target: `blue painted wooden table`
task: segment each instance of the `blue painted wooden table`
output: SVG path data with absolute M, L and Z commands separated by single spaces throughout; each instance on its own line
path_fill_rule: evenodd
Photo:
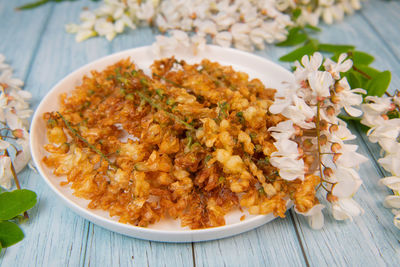
M 63 205 L 38 174 L 26 169 L 20 176 L 24 187 L 33 190 L 38 193 L 39 203 L 30 211 L 31 219 L 23 226 L 26 236 L 22 242 L 2 252 L 0 258 L 0 266 L 230 266 L 300 266 L 304 265 L 319 266 L 400 266 L 400 231 L 392 225 L 393 214 L 382 206 L 382 201 L 389 191 L 377 185 L 377 181 L 384 176 L 384 170 L 375 162 L 379 155 L 379 148 L 369 143 L 360 129 L 352 127 L 353 132 L 358 136 L 359 151 L 370 158 L 369 162 L 362 165 L 360 171 L 364 184 L 355 198 L 365 210 L 365 214 L 351 222 L 337 222 L 327 213 L 325 228 L 319 232 L 311 230 L 303 218 L 289 211 L 285 219 L 277 219 L 257 229 L 234 237 L 208 242 L 188 244 L 172 244 L 151 242 L 128 237 L 105 230 L 79 217 Z M 26 12 L 15 12 L 15 7 L 27 2 L 23 0 L 12 1 L 0 0 L 0 53 L 4 54 L 15 70 L 15 75 L 26 82 L 25 89 L 33 93 L 32 107 L 36 107 L 42 98 L 56 82 L 72 71 L 89 62 L 106 55 L 130 48 L 151 44 L 154 40 L 154 32 L 148 28 L 132 31 L 117 37 L 112 43 L 99 37 L 81 43 L 75 43 L 73 35 L 66 34 L 63 27 L 70 22 L 77 22 L 81 11 L 86 6 L 93 7 L 99 4 L 88 1 L 80 1 L 51 4 Z M 400 3 L 396 1 L 385 1 L 371 0 L 364 3 L 361 11 L 332 26 L 323 26 L 323 32 L 317 37 L 324 42 L 354 44 L 360 49 L 376 56 L 375 68 L 392 70 L 391 92 L 400 87 Z M 285 48 L 268 47 L 265 51 L 254 52 L 275 61 L 286 52 Z

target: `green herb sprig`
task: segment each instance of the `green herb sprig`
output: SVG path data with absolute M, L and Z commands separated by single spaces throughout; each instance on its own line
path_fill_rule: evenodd
M 108 162 L 111 167 L 113 168 L 117 168 L 113 162 L 103 153 L 96 147 L 90 143 L 83 137 L 81 136 L 77 130 L 72 127 L 70 122 L 59 112 L 57 111 L 56 113 L 58 114 L 65 124 L 68 129 L 79 139 L 83 142 L 91 149 L 96 153 L 103 159 Z

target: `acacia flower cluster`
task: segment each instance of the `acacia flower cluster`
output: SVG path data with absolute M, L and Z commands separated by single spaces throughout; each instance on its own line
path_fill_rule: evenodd
M 92 11 L 83 11 L 80 16 L 81 24 L 68 24 L 65 29 L 71 33 L 76 33 L 76 41 L 80 42 L 94 36 L 104 36 L 110 41 L 118 34 L 123 32 L 126 27 L 133 29 L 141 25 L 155 26 L 162 33 L 171 33 L 174 29 L 184 33 L 172 34 L 167 37 L 158 37 L 157 42 L 162 49 L 165 45 L 169 48 L 177 43 L 187 43 L 187 38 L 180 38 L 185 33 L 189 33 L 191 43 L 196 45 L 205 43 L 208 38 L 218 45 L 226 47 L 233 46 L 241 50 L 263 49 L 266 43 L 273 43 L 285 40 L 288 33 L 287 26 L 303 26 L 308 24 L 317 26 L 321 18 L 329 25 L 336 20 L 342 20 L 345 14 L 350 14 L 361 8 L 360 0 L 324 0 L 318 1 L 302 0 L 298 1 L 288 0 L 189 0 L 105 0 L 100 7 Z
M 368 159 L 356 152 L 357 146 L 345 142 L 356 138 L 347 127 L 346 123 L 338 118 L 339 113 L 344 109 L 350 116 L 360 116 L 363 112 L 353 107 L 360 105 L 363 99 L 361 95 L 366 91 L 362 89 L 351 89 L 346 78 L 341 78 L 340 73 L 348 71 L 352 66 L 352 62 L 345 53 L 340 56 L 337 63 L 327 58 L 324 62 L 321 53 L 316 53 L 312 56 L 304 56 L 300 62 L 296 62 L 295 82 L 288 85 L 286 89 L 277 93 L 275 102 L 270 108 L 271 113 L 284 115 L 288 119 L 269 129 L 276 142 L 274 143 L 277 151 L 272 154 L 270 160 L 271 164 L 279 169 L 279 173 L 282 178 L 288 180 L 299 179 L 303 182 L 307 182 L 308 177 L 313 174 L 318 175 L 320 180 L 316 183 L 317 189 L 322 188 L 326 190 L 326 199 L 331 208 L 333 217 L 338 220 L 352 219 L 352 217 L 363 213 L 363 209 L 352 198 L 362 183 L 356 170 L 360 164 Z M 325 222 L 322 213 L 323 205 L 316 198 L 308 203 L 296 204 L 296 212 L 302 214 L 307 217 L 311 227 L 317 229 L 321 228 Z
M 29 143 L 29 135 L 27 130 L 29 125 L 28 119 L 32 113 L 27 102 L 31 97 L 30 93 L 21 89 L 23 85 L 22 81 L 13 77 L 13 70 L 5 61 L 5 57 L 0 54 L 0 153 L 0 186 L 7 189 L 11 188 L 12 182 L 14 175 L 23 169 L 29 162 L 31 158 Z
M 381 178 L 380 183 L 391 189 L 394 193 L 394 195 L 390 195 L 385 198 L 384 207 L 391 208 L 394 215 L 394 225 L 400 229 L 400 144 L 400 93 L 396 92 L 394 96 L 387 97 L 367 96 L 364 103 L 361 107 L 364 113 L 361 123 L 371 128 L 367 133 L 371 142 L 378 143 L 384 151 L 384 157 L 380 158 L 378 161 L 383 168 L 392 174 L 392 176 Z

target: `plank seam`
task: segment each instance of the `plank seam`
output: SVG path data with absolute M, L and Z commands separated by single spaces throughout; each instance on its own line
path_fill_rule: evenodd
M 303 242 L 299 233 L 299 231 L 296 223 L 294 218 L 293 211 L 291 208 L 289 212 L 291 220 L 294 227 L 297 238 L 299 243 L 304 260 L 307 267 L 311 267 L 310 266 L 305 250 L 305 246 L 304 248 Z
M 191 243 L 192 253 L 193 267 L 196 267 L 195 251 L 194 248 L 194 242 Z
M 82 246 L 83 252 L 82 266 L 85 266 L 86 260 L 86 256 L 88 243 L 89 237 L 90 228 L 94 228 L 89 226 L 91 226 L 91 223 L 88 221 L 87 220 L 85 224 L 87 225 L 86 240 L 85 245 L 83 248 Z M 83 239 L 82 242 L 84 241 Z

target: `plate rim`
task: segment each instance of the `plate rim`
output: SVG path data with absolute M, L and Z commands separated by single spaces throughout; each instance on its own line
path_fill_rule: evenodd
M 232 236 L 243 233 L 261 226 L 277 218 L 270 213 L 265 215 L 258 215 L 246 220 L 237 222 L 231 224 L 215 227 L 201 229 L 163 230 L 151 228 L 147 228 L 123 223 L 104 217 L 93 212 L 88 207 L 84 208 L 70 199 L 53 184 L 44 172 L 41 164 L 37 164 L 42 161 L 37 154 L 34 141 L 36 137 L 36 133 L 35 129 L 38 122 L 41 118 L 43 106 L 48 97 L 58 91 L 61 86 L 72 77 L 80 73 L 81 79 L 88 71 L 89 66 L 93 70 L 95 65 L 114 58 L 116 63 L 123 54 L 135 61 L 129 53 L 147 52 L 152 46 L 142 46 L 121 51 L 101 57 L 82 66 L 69 73 L 54 85 L 50 89 L 41 100 L 32 116 L 32 120 L 30 128 L 30 147 L 33 161 L 37 168 L 41 177 L 52 190 L 62 201 L 65 205 L 80 216 L 88 220 L 93 223 L 109 230 L 140 239 L 163 242 L 196 242 L 213 240 Z M 285 73 L 289 78 L 294 75 L 283 67 L 268 59 L 254 54 L 231 48 L 225 48 L 214 45 L 207 45 L 207 49 L 224 51 L 246 57 L 250 59 L 260 60 L 273 66 L 278 70 Z M 287 204 L 288 209 L 294 204 L 289 200 Z M 239 227 L 241 229 L 231 232 L 229 232 Z M 150 237 L 153 235 L 158 236 L 158 238 Z M 161 58 L 154 55 L 154 59 Z M 205 233 L 208 237 L 202 238 Z M 170 237 L 178 237 L 171 240 Z M 131 233 L 132 231 L 137 233 Z

